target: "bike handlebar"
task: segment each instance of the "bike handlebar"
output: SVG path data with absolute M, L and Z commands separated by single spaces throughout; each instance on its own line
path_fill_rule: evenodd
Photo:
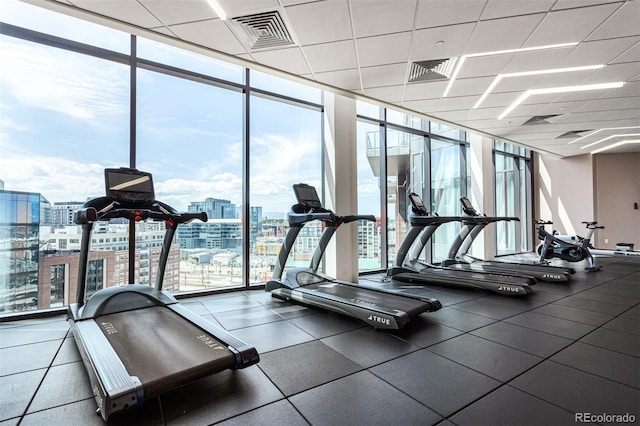
M 119 203 L 115 202 L 99 211 L 94 207 L 90 206 L 79 209 L 76 213 L 74 220 L 75 224 L 86 224 L 98 221 L 107 220 L 117 218 L 124 218 L 129 220 L 140 221 L 148 219 L 159 220 L 167 220 L 176 224 L 185 224 L 193 220 L 199 220 L 205 223 L 208 219 L 206 212 L 200 212 L 196 213 L 188 212 L 178 212 L 168 206 L 158 202 L 152 204 L 145 209 L 125 208 L 117 208 Z

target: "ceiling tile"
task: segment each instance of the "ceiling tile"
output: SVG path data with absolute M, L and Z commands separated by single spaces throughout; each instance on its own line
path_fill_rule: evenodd
M 532 13 L 547 12 L 556 1 L 557 0 L 530 0 L 524 1 L 502 0 L 489 0 L 481 15 L 481 20 L 500 18 L 510 16 L 531 14 Z
M 430 81 L 432 82 L 420 83 L 412 83 L 406 85 L 404 97 L 404 101 L 426 100 L 431 99 L 440 99 L 448 83 L 447 81 Z
M 365 89 L 364 92 L 365 95 L 376 99 L 380 99 L 387 102 L 400 102 L 402 99 L 404 87 L 403 85 L 399 85 L 395 86 L 390 86 L 377 88 L 373 88 Z
M 569 48 L 548 49 L 535 51 L 520 52 L 513 55 L 512 59 L 507 66 L 503 69 L 503 73 L 511 73 L 529 71 L 551 69 L 558 67 L 558 64 L 572 52 L 573 47 Z M 590 61 L 589 65 L 596 63 Z
M 240 1 L 236 0 L 219 0 L 217 1 L 228 17 L 234 17 L 270 11 L 278 10 L 279 4 L 277 0 L 244 0 Z M 167 0 L 159 0 L 163 2 Z
M 448 97 L 452 97 L 470 95 L 476 95 L 478 99 L 494 79 L 492 76 L 485 77 L 464 79 L 457 79 L 452 86 L 448 94 Z
M 470 54 L 509 49 L 520 48 L 526 41 L 528 46 L 535 46 L 536 43 L 531 44 L 529 38 L 532 32 L 539 24 L 545 15 L 543 14 L 534 14 L 479 22 L 470 39 L 464 54 Z
M 361 68 L 362 81 L 364 89 L 375 87 L 398 85 L 404 84 L 405 80 L 405 75 L 407 67 L 407 63 L 403 63 L 399 64 L 385 65 L 374 67 L 365 67 Z
M 513 54 L 503 54 L 501 55 L 496 55 L 476 57 L 468 57 L 461 66 L 457 78 L 465 78 L 481 76 L 495 76 L 501 73 L 505 67 L 513 58 Z
M 635 36 L 639 34 L 640 20 L 640 2 L 636 1 L 630 1 L 625 3 L 616 10 L 610 18 L 605 21 L 602 25 L 589 34 L 587 40 L 605 39 L 628 36 Z M 598 7 L 604 9 L 601 15 L 604 16 L 607 12 L 612 10 L 619 6 L 618 4 Z
M 351 39 L 343 41 L 305 46 L 303 51 L 311 67 L 313 73 L 356 68 L 357 64 L 354 43 Z
M 449 27 L 445 27 L 417 30 L 415 30 L 410 57 L 410 61 L 417 61 L 435 59 L 441 59 L 461 56 L 476 24 L 462 24 Z
M 303 45 L 331 42 L 352 38 L 352 32 L 349 14 L 348 5 L 346 1 L 323 1 L 325 2 L 308 3 L 286 7 L 285 12 L 291 22 L 293 30 L 299 42 Z
M 164 0 L 138 0 L 142 5 L 165 25 L 170 25 L 217 18 L 217 16 L 204 0 L 182 0 L 178 3 Z
M 419 29 L 471 22 L 477 21 L 484 6 L 484 2 L 475 0 L 457 0 L 453 1 L 447 0 L 419 0 L 416 15 L 416 23 L 415 28 Z
M 609 17 L 618 6 L 615 4 L 606 4 L 604 5 L 557 11 L 549 13 L 527 41 L 525 46 L 531 46 L 553 44 L 583 40 L 599 25 Z
M 364 0 L 351 0 L 350 3 L 355 36 L 362 37 L 408 31 L 412 30 L 416 8 L 417 0 L 397 0 L 392 2 Z
M 630 63 L 612 64 L 598 70 L 585 80 L 585 84 L 603 83 L 619 81 L 627 81 L 640 73 L 640 65 L 636 62 L 634 63 Z
M 257 52 L 253 52 L 253 56 L 255 60 L 262 64 L 294 74 L 305 74 L 311 72 L 299 47 L 289 48 Z
M 640 37 L 631 37 L 623 39 L 614 39 L 621 42 L 624 41 L 632 41 L 639 40 L 634 43 L 634 45 L 627 49 L 621 54 L 611 61 L 611 63 L 617 63 L 630 62 L 634 61 L 636 62 L 640 62 Z
M 134 0 L 116 1 L 75 0 L 72 3 L 80 8 L 102 15 L 117 19 L 121 21 L 130 23 L 138 27 L 149 28 L 160 26 L 162 23 L 148 11 L 141 4 Z
M 363 67 L 396 63 L 401 62 L 406 62 L 408 59 L 411 36 L 411 32 L 405 32 L 394 34 L 356 39 L 358 55 L 359 65 Z
M 584 42 L 573 48 L 569 54 L 557 65 L 560 67 L 567 67 L 580 66 L 592 64 L 607 64 L 614 60 L 621 54 L 633 46 L 634 43 L 640 40 L 640 37 L 626 38 Z M 617 61 L 620 62 L 627 62 L 625 61 Z
M 316 73 L 314 74 L 317 81 L 347 90 L 360 89 L 360 76 L 357 69 L 352 69 L 350 70 L 344 70 Z
M 214 19 L 192 23 L 169 26 L 170 30 L 176 34 L 180 39 L 217 50 L 223 52 L 233 54 L 238 54 L 247 53 L 246 50 L 229 29 L 224 22 L 218 19 Z

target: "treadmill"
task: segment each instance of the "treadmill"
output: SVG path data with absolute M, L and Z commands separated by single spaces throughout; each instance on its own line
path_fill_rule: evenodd
M 337 229 L 343 224 L 359 220 L 376 221 L 373 215 L 358 215 L 340 216 L 327 209 L 323 208 L 314 187 L 306 184 L 297 184 L 293 186 L 298 203 L 293 206 L 287 216 L 290 225 L 276 263 L 271 280 L 267 282 L 265 290 L 271 293 L 273 297 L 309 306 L 321 308 L 359 319 L 377 329 L 399 329 L 406 325 L 414 317 L 424 312 L 432 312 L 442 308 L 441 303 L 436 299 L 376 288 L 338 280 L 318 271 L 319 264 L 328 244 Z M 282 276 L 286 262 L 296 239 L 305 224 L 315 220 L 321 220 L 325 226 L 309 266 L 287 269 L 284 278 Z
M 460 269 L 512 274 L 523 274 L 532 276 L 538 280 L 549 282 L 568 282 L 576 270 L 570 267 L 550 266 L 537 264 L 500 262 L 501 261 L 486 261 L 472 257 L 467 253 L 473 242 L 488 224 L 506 220 L 520 220 L 516 217 L 488 217 L 477 212 L 467 197 L 462 197 L 460 201 L 463 209 L 463 226 L 449 250 L 448 259 L 442 262 L 443 266 Z
M 76 212 L 74 222 L 82 226 L 82 233 L 77 294 L 77 302 L 68 307 L 68 320 L 89 377 L 99 413 L 106 422 L 112 414 L 143 404 L 144 400 L 161 394 L 201 377 L 229 369 L 243 368 L 257 363 L 260 359 L 256 349 L 181 306 L 171 294 L 162 290 L 163 278 L 172 240 L 178 226 L 196 219 L 206 221 L 206 213 L 182 213 L 155 199 L 151 174 L 129 168 L 105 169 L 106 196 L 88 201 Z M 136 284 L 100 289 L 85 300 L 87 289 L 91 234 L 96 221 L 125 218 L 130 221 L 129 278 L 133 276 L 135 257 L 135 222 L 149 219 L 166 221 L 166 231 L 159 260 L 155 286 Z
M 460 216 L 443 216 L 431 215 L 426 209 L 419 195 L 411 193 L 407 195 L 411 205 L 411 210 L 408 216 L 411 227 L 405 236 L 398 250 L 392 266 L 387 271 L 387 278 L 395 280 L 427 285 L 434 285 L 449 286 L 489 291 L 508 296 L 524 296 L 532 292 L 531 286 L 537 282 L 532 276 L 456 269 L 431 264 L 420 260 L 419 258 L 425 247 L 439 226 L 445 223 L 462 220 Z

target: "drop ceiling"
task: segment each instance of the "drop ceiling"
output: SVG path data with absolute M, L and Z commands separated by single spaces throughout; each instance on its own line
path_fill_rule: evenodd
M 321 84 L 422 114 L 542 151 L 564 156 L 582 155 L 610 146 L 604 153 L 640 152 L 640 71 L 640 0 L 244 0 L 218 0 L 227 17 L 223 22 L 204 0 L 27 0 L 32 3 L 75 14 L 81 9 L 86 19 L 107 18 L 112 22 L 127 23 L 139 30 L 155 32 L 218 52 L 286 72 Z M 622 83 L 621 87 L 606 86 L 612 83 Z

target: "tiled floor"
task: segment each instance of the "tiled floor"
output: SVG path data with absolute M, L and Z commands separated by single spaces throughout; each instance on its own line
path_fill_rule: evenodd
M 279 425 L 574 425 L 580 413 L 635 416 L 636 423 L 640 423 L 640 261 L 628 258 L 598 259 L 605 267 L 598 273 L 578 272 L 569 284 L 537 283 L 533 294 L 521 299 L 459 289 L 413 287 L 402 290 L 424 293 L 440 299 L 445 307 L 436 313 L 424 314 L 401 332 L 376 331 L 349 318 L 279 301 L 260 290 L 183 300 L 183 304 L 255 346 L 261 355 L 260 363 L 246 369 L 219 373 L 145 402 L 143 407 L 109 419 L 111 424 L 158 425 L 166 424 Z M 84 369 L 64 316 L 0 324 L 0 425 L 102 425 L 102 419 L 94 413 L 96 407 Z M 367 281 L 380 284 L 375 276 Z

